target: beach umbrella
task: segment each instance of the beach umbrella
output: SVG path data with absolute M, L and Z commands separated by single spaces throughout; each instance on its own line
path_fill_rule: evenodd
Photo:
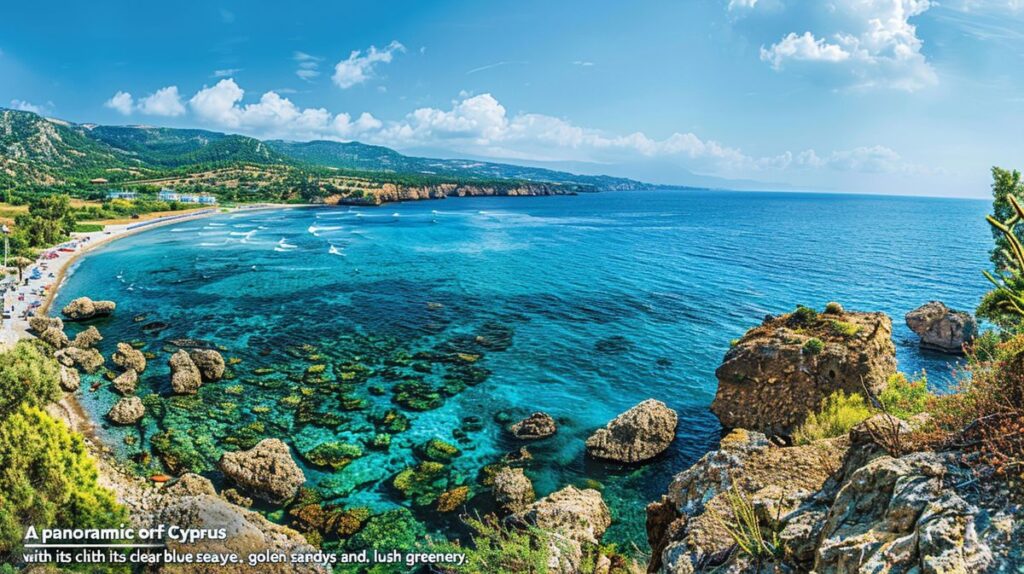
M 16 256 L 10 259 L 10 263 L 17 267 L 19 275 L 19 281 L 21 281 L 23 272 L 25 268 L 34 263 L 34 260 L 23 256 Z

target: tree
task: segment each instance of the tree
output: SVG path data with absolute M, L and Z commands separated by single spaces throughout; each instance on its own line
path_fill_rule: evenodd
M 41 350 L 36 341 L 21 340 L 10 350 L 0 354 L 0 417 L 5 417 L 23 404 L 31 406 L 43 406 L 60 398 L 61 390 L 59 385 L 60 367 L 56 361 Z
M 1015 213 L 1009 201 L 1009 196 L 1014 195 L 1019 199 L 1024 198 L 1024 182 L 1019 171 L 1015 170 L 1008 170 L 998 167 L 992 167 L 993 218 L 1001 222 L 1005 222 L 1013 229 Z M 1011 262 L 1005 254 L 1009 245 L 1007 237 L 998 229 L 993 226 L 992 231 L 995 244 L 990 253 L 990 258 L 997 270 L 1006 269 Z M 1024 241 L 1024 227 L 1015 231 L 1017 238 Z

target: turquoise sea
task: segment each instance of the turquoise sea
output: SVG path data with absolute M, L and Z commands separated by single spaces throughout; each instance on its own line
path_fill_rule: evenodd
M 109 357 L 117 341 L 134 340 L 153 356 L 139 394 L 169 395 L 167 357 L 176 345 L 203 344 L 217 347 L 234 360 L 232 380 L 205 385 L 197 399 L 146 399 L 153 407 L 139 428 L 104 428 L 99 434 L 129 463 L 146 473 L 159 470 L 158 458 L 146 459 L 156 436 L 187 465 L 216 478 L 213 465 L 222 450 L 247 446 L 265 436 L 279 436 L 303 453 L 328 440 L 359 445 L 365 453 L 338 472 L 306 466 L 308 481 L 330 501 L 382 510 L 397 505 L 409 506 L 433 529 L 457 528 L 457 518 L 434 512 L 432 490 L 471 486 L 470 512 L 489 509 L 487 489 L 478 485 L 480 468 L 523 446 L 504 431 L 503 423 L 542 409 L 560 421 L 556 437 L 530 444 L 526 469 L 540 496 L 569 484 L 600 484 L 616 522 L 607 537 L 625 547 L 644 547 L 643 505 L 663 493 L 672 476 L 717 444 L 721 430 L 708 408 L 717 387 L 714 372 L 731 341 L 768 314 L 837 300 L 849 309 L 885 311 L 893 316 L 900 369 L 910 373 L 926 369 L 933 387 L 948 388 L 956 368 L 947 357 L 921 353 L 901 317 L 925 301 L 939 299 L 956 308 L 972 309 L 984 292 L 990 234 L 984 219 L 987 201 L 817 194 L 657 191 L 528 198 L 471 198 L 386 205 L 378 208 L 301 208 L 233 213 L 165 226 L 114 242 L 79 260 L 59 295 L 57 306 L 81 295 L 118 302 L 115 316 L 95 322 L 105 337 L 100 349 Z M 667 454 L 645 467 L 624 467 L 587 460 L 582 443 L 589 434 L 622 411 L 650 396 L 664 401 L 681 415 L 677 438 Z M 432 486 L 408 499 L 392 486 L 392 476 L 417 461 L 416 447 L 433 437 L 446 440 L 463 450 Z M 100 421 L 116 397 L 107 385 L 90 392 L 83 383 L 82 403 Z M 374 451 L 367 445 L 377 434 L 399 430 L 406 416 L 409 429 L 394 433 L 389 451 Z

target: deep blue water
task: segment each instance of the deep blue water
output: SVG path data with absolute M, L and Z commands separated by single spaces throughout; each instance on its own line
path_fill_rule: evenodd
M 225 438 L 254 421 L 265 423 L 262 434 L 283 437 L 301 451 L 333 437 L 358 443 L 375 434 L 366 415 L 392 406 L 393 374 L 440 385 L 445 366 L 410 372 L 407 364 L 393 369 L 389 380 L 385 361 L 426 350 L 469 348 L 480 333 L 512 343 L 484 349 L 478 366 L 491 374 L 481 383 L 447 398 L 441 408 L 409 413 L 412 428 L 396 435 L 389 453 L 368 453 L 328 480 L 328 474 L 308 469 L 312 484 L 347 504 L 378 507 L 407 503 L 388 485 L 391 477 L 413 460 L 409 446 L 433 437 L 453 441 L 452 430 L 462 426 L 468 433 L 448 484 L 476 484 L 476 470 L 519 447 L 493 418 L 503 410 L 518 417 L 543 409 L 561 422 L 557 437 L 529 445 L 533 458 L 526 470 L 541 496 L 567 484 L 598 480 L 617 520 L 610 537 L 624 543 L 643 545 L 643 505 L 662 493 L 673 474 L 714 448 L 721 433 L 715 418 L 707 411 L 717 386 L 713 373 L 732 340 L 770 313 L 790 311 L 797 303 L 822 308 L 827 301 L 840 301 L 848 309 L 884 311 L 893 316 L 900 368 L 908 373 L 928 369 L 930 384 L 942 389 L 952 379 L 947 357 L 920 354 L 901 316 L 916 306 L 937 298 L 956 308 L 972 309 L 986 289 L 985 269 L 990 236 L 984 220 L 988 205 L 982 201 L 824 194 L 693 192 L 694 191 L 622 192 L 557 198 L 478 198 L 408 203 L 372 208 L 301 208 L 233 214 L 179 223 L 114 242 L 79 261 L 56 304 L 84 295 L 119 302 L 116 316 L 99 322 L 107 355 L 118 340 L 142 339 L 156 356 L 142 379 L 147 391 L 167 394 L 166 343 L 173 338 L 194 337 L 226 347 L 225 355 L 240 359 L 234 380 L 204 386 L 199 402 L 160 417 L 148 417 L 143 429 L 107 429 L 101 434 L 127 458 L 144 448 L 153 432 L 173 428 L 191 430 L 206 461 L 216 460 Z M 678 437 L 667 455 L 639 469 L 589 462 L 582 441 L 612 417 L 649 396 L 666 402 L 680 414 Z M 296 422 L 292 407 L 280 405 L 285 395 L 304 399 L 323 412 L 337 411 L 340 397 L 366 400 L 367 409 L 344 412 L 346 419 L 336 430 Z M 366 364 L 371 378 L 343 389 L 304 384 L 298 378 L 309 364 L 328 363 L 336 376 L 346 365 Z M 85 384 L 83 402 L 99 419 L 115 396 L 106 388 L 90 393 Z M 157 335 L 146 335 L 139 328 L 156 320 L 170 326 Z M 278 372 L 257 377 L 252 370 L 273 367 Z M 316 348 L 284 353 L 291 346 L 309 344 Z M 257 383 L 280 378 L 277 389 Z M 136 445 L 123 445 L 124 435 L 136 436 Z M 382 397 L 367 392 L 373 385 L 384 389 Z

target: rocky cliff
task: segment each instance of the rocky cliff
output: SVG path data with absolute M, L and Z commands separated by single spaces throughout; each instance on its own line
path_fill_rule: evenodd
M 776 317 L 768 316 L 761 325 L 750 330 L 728 351 L 721 366 L 717 370 L 718 390 L 711 407 L 725 428 L 743 428 L 771 435 L 788 435 L 831 394 L 840 390 L 846 393 L 877 394 L 896 371 L 895 347 L 891 339 L 892 325 L 890 318 L 882 313 L 847 312 L 834 303 L 822 314 L 802 306 L 792 313 Z

